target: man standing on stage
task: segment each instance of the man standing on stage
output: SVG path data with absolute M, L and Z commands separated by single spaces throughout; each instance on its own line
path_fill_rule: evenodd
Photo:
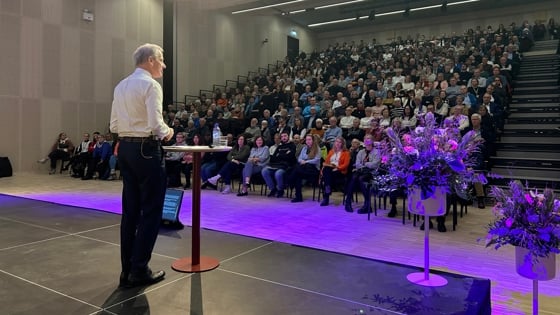
M 161 78 L 166 67 L 163 58 L 163 48 L 153 44 L 144 44 L 136 49 L 133 55 L 136 67 L 135 71 L 115 87 L 110 122 L 110 131 L 119 134 L 120 140 L 118 155 L 118 161 L 123 179 L 121 231 L 121 256 L 122 272 L 120 278 L 120 286 L 130 287 L 153 284 L 164 279 L 165 271 L 152 272 L 148 266 L 158 233 L 161 220 L 166 187 L 166 176 L 160 141 L 172 139 L 174 131 L 164 123 L 162 115 L 162 88 L 155 79 Z

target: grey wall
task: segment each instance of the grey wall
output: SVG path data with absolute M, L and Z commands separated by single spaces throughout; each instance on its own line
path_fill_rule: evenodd
M 132 52 L 140 44 L 147 42 L 162 44 L 162 0 L 0 0 L 0 39 L 2 50 L 0 58 L 0 132 L 0 156 L 9 156 L 15 171 L 45 171 L 49 166 L 37 164 L 36 160 L 46 155 L 59 132 L 66 131 L 74 142 L 80 141 L 82 132 L 107 131 L 113 89 L 116 83 L 133 70 Z M 82 12 L 85 8 L 94 12 L 95 20 L 90 22 L 82 21 Z
M 226 80 L 236 79 L 238 75 L 247 75 L 248 71 L 256 71 L 259 66 L 265 66 L 278 60 L 283 60 L 287 51 L 287 37 L 291 29 L 296 29 L 300 43 L 300 50 L 311 51 L 318 45 L 315 34 L 276 17 L 258 17 L 243 15 L 231 15 L 231 13 L 205 9 L 204 0 L 178 1 L 176 3 L 176 27 L 177 31 L 176 44 L 176 72 L 177 96 L 180 100 L 184 94 L 191 94 L 198 95 L 199 90 L 212 88 L 212 84 L 225 84 Z M 262 43 L 263 38 L 268 38 L 268 43 Z
M 163 44 L 163 0 L 0 0 L 0 41 L 3 45 L 0 61 L 0 156 L 9 156 L 16 171 L 35 171 L 46 172 L 48 166 L 37 164 L 36 160 L 47 154 L 57 134 L 64 130 L 76 143 L 84 131 L 107 131 L 113 89 L 117 82 L 133 70 L 131 54 L 138 45 L 147 42 Z M 174 49 L 175 99 L 180 101 L 184 94 L 198 94 L 199 89 L 209 89 L 214 83 L 223 84 L 228 80 L 285 57 L 287 48 L 286 37 L 292 29 L 297 30 L 301 51 L 311 52 L 315 47 L 322 48 L 333 42 L 375 38 L 379 40 L 409 33 L 439 34 L 454 31 L 461 31 L 474 24 L 497 26 L 515 21 L 541 19 L 560 15 L 560 1 L 541 1 L 518 7 L 467 14 L 461 18 L 445 17 L 420 24 L 408 22 L 384 25 L 371 29 L 333 32 L 319 35 L 276 17 L 250 17 L 207 9 L 204 0 L 175 0 L 175 45 Z M 95 16 L 95 22 L 86 22 L 81 19 L 83 9 L 90 9 Z M 262 44 L 263 38 L 268 38 L 268 43 Z

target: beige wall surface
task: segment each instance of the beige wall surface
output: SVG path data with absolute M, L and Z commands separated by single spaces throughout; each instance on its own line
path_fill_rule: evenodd
M 183 1 L 179 0 L 175 4 L 176 33 L 175 40 L 176 48 L 175 52 L 176 94 L 176 99 L 180 99 L 186 94 L 197 95 L 201 89 L 211 89 L 213 84 L 225 85 L 226 80 L 236 80 L 238 75 L 247 75 L 249 71 L 257 71 L 258 67 L 265 67 L 270 63 L 274 64 L 279 60 L 284 60 L 287 54 L 287 36 L 292 30 L 296 31 L 301 51 L 311 51 L 317 46 L 316 35 L 312 32 L 277 17 L 268 17 L 240 15 L 233 15 L 229 12 L 224 12 L 206 9 L 208 5 L 202 0 Z M 262 43 L 266 37 L 268 42 Z
M 163 0 L 0 0 L 0 39 L 3 54 L 0 60 L 0 112 L 0 156 L 9 156 L 15 171 L 46 171 L 49 166 L 37 164 L 36 160 L 46 155 L 59 132 L 64 131 L 77 143 L 83 131 L 107 131 L 113 89 L 117 82 L 133 70 L 131 54 L 138 45 L 147 42 L 163 44 Z M 389 24 L 362 30 L 342 31 L 317 35 L 311 31 L 277 17 L 234 15 L 227 11 L 211 10 L 204 0 L 173 0 L 175 19 L 174 46 L 175 100 L 181 100 L 185 94 L 197 94 L 202 89 L 211 89 L 213 84 L 222 84 L 272 63 L 285 58 L 287 49 L 287 37 L 293 29 L 297 32 L 301 51 L 309 52 L 335 42 L 376 38 L 382 42 L 386 38 L 412 33 L 435 34 L 461 32 L 472 25 L 491 25 L 495 27 L 500 23 L 508 24 L 512 21 L 547 19 L 560 14 L 560 1 L 539 1 L 530 5 L 465 15 L 459 18 L 450 16 L 424 22 L 420 25 L 409 23 Z M 81 20 L 84 8 L 94 13 L 94 22 Z
M 117 82 L 133 70 L 132 53 L 137 46 L 148 41 L 162 45 L 163 35 L 163 0 L 0 0 L 0 40 L 3 53 L 0 62 L 0 130 L 2 136 L 0 143 L 0 156 L 9 156 L 15 171 L 46 171 L 49 167 L 35 162 L 46 155 L 59 132 L 65 131 L 75 143 L 80 141 L 82 132 L 107 131 L 113 89 Z M 86 9 L 94 14 L 94 22 L 83 21 L 82 12 Z

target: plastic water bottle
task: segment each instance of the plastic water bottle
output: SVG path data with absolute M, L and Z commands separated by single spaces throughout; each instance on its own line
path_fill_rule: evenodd
M 219 146 L 220 144 L 221 131 L 218 123 L 215 123 L 214 126 L 212 134 L 213 142 L 213 146 Z

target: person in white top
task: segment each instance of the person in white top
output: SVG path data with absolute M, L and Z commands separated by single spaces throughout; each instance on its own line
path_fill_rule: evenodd
M 462 131 L 463 130 L 468 127 L 469 127 L 469 120 L 468 116 L 464 115 L 463 114 L 464 106 L 462 105 L 457 105 L 452 109 L 453 114 L 445 119 L 450 122 L 453 127 L 457 128 Z
M 162 87 L 155 79 L 162 78 L 165 67 L 162 47 L 152 44 L 144 44 L 136 49 L 133 55 L 136 68 L 134 72 L 123 80 L 115 87 L 111 113 L 110 126 L 111 132 L 119 134 L 120 142 L 118 156 L 123 182 L 121 230 L 121 261 L 122 269 L 119 286 L 130 287 L 148 285 L 161 281 L 166 274 L 163 270 L 152 272 L 148 265 L 158 234 L 162 215 L 166 186 L 166 177 L 160 139 L 166 141 L 172 138 L 174 131 L 165 124 L 162 115 Z

